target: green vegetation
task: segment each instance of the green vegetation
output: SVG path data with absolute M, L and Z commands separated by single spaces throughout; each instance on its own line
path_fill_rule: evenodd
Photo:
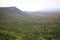
M 14 14 L 10 13 L 12 14 L 8 13 L 10 14 L 6 13 L 4 14 L 0 14 L 0 40 L 60 40 L 60 18 L 32 18 L 25 15 L 17 14 L 16 14 L 12 13 Z

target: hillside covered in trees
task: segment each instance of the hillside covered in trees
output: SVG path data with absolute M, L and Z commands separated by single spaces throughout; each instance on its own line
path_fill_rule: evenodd
M 0 8 L 0 40 L 60 40 L 60 16 L 59 16 L 55 18 L 56 17 L 52 18 L 43 18 L 31 17 L 30 15 L 26 14 L 24 14 L 24 12 L 14 7 L 9 7 L 5 8 Z M 44 15 L 44 17 L 45 17 L 45 16 Z

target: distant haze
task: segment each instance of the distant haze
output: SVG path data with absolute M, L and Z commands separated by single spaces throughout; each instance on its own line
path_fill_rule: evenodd
M 15 6 L 21 10 L 24 11 L 36 11 L 40 10 L 41 11 L 51 9 L 60 9 L 60 0 L 0 0 L 0 7 L 6 7 Z

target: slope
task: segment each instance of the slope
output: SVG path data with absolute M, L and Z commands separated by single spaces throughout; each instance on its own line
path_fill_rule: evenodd
M 32 18 L 27 15 L 24 14 L 23 11 L 20 10 L 18 13 L 17 10 L 15 7 L 8 7 L 8 8 L 3 8 L 0 10 L 0 40 L 60 40 L 60 18 L 39 18 L 40 19 Z M 9 9 L 7 10 L 7 9 Z M 16 10 L 15 10 L 16 9 Z M 9 11 L 8 10 L 9 10 Z

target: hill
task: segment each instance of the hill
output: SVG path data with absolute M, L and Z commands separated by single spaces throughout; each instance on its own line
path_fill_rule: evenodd
M 47 16 L 47 13 L 45 13 L 44 14 L 42 12 L 34 12 L 32 14 L 27 14 L 32 12 L 28 12 L 28 13 L 24 12 L 16 8 L 16 7 L 2 7 L 0 8 L 0 40 L 60 40 L 60 18 L 59 17 L 55 18 L 54 16 L 53 18 L 47 18 L 46 16 Z M 39 18 L 36 17 L 39 15 Z M 50 14 L 48 16 L 50 16 Z M 32 17 L 34 15 L 34 17 Z M 32 14 L 34 14 L 32 15 Z M 40 13 L 41 13 L 41 14 Z M 40 15 L 39 14 L 40 14 Z M 54 15 L 54 14 L 53 14 Z M 37 15 L 37 16 L 36 16 Z M 46 16 L 45 15 L 46 15 Z M 41 17 L 41 18 L 40 18 Z M 45 17 L 46 17 L 46 18 Z
M 0 7 L 0 11 L 6 13 L 20 13 L 21 15 L 22 11 L 15 7 Z
M 26 12 L 29 16 L 39 18 L 55 18 L 60 17 L 60 11 L 54 10 L 56 11 L 52 11 L 42 12 L 38 11 L 34 12 Z
M 0 7 L 0 21 L 4 20 L 5 21 L 13 21 L 24 20 L 24 18 L 27 19 L 25 18 L 29 18 L 23 13 L 24 12 L 15 7 Z

